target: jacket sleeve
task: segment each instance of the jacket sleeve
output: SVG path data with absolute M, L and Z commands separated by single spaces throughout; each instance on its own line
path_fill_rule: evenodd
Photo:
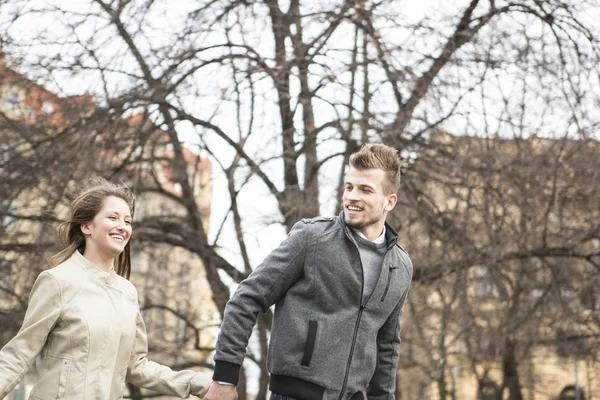
M 283 296 L 293 284 L 303 276 L 307 237 L 308 224 L 302 221 L 295 224 L 288 236 L 279 246 L 268 255 L 265 259 L 239 286 L 227 304 L 216 346 L 214 380 L 237 384 L 241 365 L 243 361 L 246 350 L 258 313 L 264 313 Z
M 56 278 L 47 272 L 42 272 L 38 277 L 31 291 L 28 306 L 22 326 L 17 334 L 0 352 L 0 399 L 6 397 L 30 369 L 33 363 L 46 344 L 48 336 L 55 326 L 61 313 L 61 290 Z
M 378 361 L 376 370 L 370 382 L 367 392 L 367 398 L 370 400 L 395 400 L 396 379 L 398 366 L 399 355 L 401 324 L 404 304 L 410 289 L 410 281 L 412 278 L 412 263 L 408 271 L 409 286 L 384 324 L 380 329 L 377 336 L 378 356 Z
M 147 357 L 148 352 L 147 331 L 141 315 L 138 309 L 136 325 L 136 335 L 131 358 L 127 372 L 126 380 L 138 387 L 152 390 L 163 394 L 187 398 L 191 395 L 200 397 L 204 395 L 211 381 L 208 376 L 189 370 L 184 370 L 177 372 L 168 367 L 149 360 Z

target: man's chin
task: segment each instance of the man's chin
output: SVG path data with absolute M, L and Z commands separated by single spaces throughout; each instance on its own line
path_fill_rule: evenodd
M 363 226 L 364 225 L 362 221 L 358 220 L 356 220 L 346 214 L 345 215 L 345 224 L 349 226 L 356 229 L 361 229 Z

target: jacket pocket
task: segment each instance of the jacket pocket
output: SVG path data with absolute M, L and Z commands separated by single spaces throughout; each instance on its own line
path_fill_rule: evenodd
M 31 393 L 30 398 L 48 400 L 63 399 L 67 393 L 70 370 L 70 360 L 65 358 L 46 355 L 43 361 L 43 367 L 39 374 L 39 378 Z
M 301 363 L 302 366 L 309 366 L 311 361 L 312 356 L 314 349 L 316 339 L 316 335 L 318 326 L 318 321 L 309 321 L 308 331 L 307 336 L 306 342 L 305 344 L 303 357 Z
M 61 365 L 58 387 L 58 393 L 57 398 L 62 399 L 65 395 L 68 384 L 70 365 L 70 361 L 67 359 L 63 359 Z
M 385 299 L 388 293 L 392 277 L 392 273 L 395 269 L 390 268 L 389 270 L 388 277 L 385 289 L 380 301 L 380 302 L 384 302 Z

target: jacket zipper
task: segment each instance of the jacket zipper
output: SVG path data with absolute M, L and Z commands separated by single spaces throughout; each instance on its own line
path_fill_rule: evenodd
M 347 384 L 348 379 L 354 350 L 359 327 L 363 311 L 366 307 L 361 304 L 358 314 L 355 326 L 352 342 L 351 348 L 349 356 L 344 380 L 342 388 L 340 393 L 339 400 L 342 400 Z
M 363 305 L 364 285 L 364 268 L 360 256 L 360 252 L 355 242 L 351 237 L 351 234 L 346 230 L 345 232 L 347 236 L 355 246 L 357 250 L 363 276 L 361 288 L 360 306 L 356 322 L 349 356 L 347 364 L 346 369 L 343 385 L 341 390 L 340 395 L 338 400 L 342 400 L 346 388 L 350 370 L 353 354 L 355 347 L 358 330 L 364 309 L 366 308 L 366 305 Z M 389 288 L 390 280 L 388 275 L 388 280 L 382 301 L 385 297 Z M 394 246 L 389 246 L 386 252 L 386 256 L 389 249 Z M 391 268 L 390 271 L 391 274 Z
M 360 305 L 354 330 L 353 337 L 345 374 L 343 385 L 341 390 L 340 395 L 338 400 L 342 400 L 347 384 L 352 361 L 353 353 L 355 348 L 356 340 L 360 323 L 364 309 L 366 308 L 366 305 L 363 305 L 364 287 L 364 268 L 358 247 L 355 242 L 351 237 L 349 233 L 346 230 L 346 234 L 351 241 L 354 245 L 357 251 L 361 269 L 362 280 L 360 301 Z

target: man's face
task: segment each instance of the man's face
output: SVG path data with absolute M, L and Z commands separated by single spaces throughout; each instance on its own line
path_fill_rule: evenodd
M 396 203 L 397 199 L 396 194 L 386 194 L 383 189 L 385 177 L 385 171 L 378 169 L 357 170 L 351 166 L 345 181 L 345 190 L 342 198 L 344 209 L 344 215 L 346 224 L 362 231 L 379 227 L 383 230 L 383 225 L 388 212 L 392 210 Z

